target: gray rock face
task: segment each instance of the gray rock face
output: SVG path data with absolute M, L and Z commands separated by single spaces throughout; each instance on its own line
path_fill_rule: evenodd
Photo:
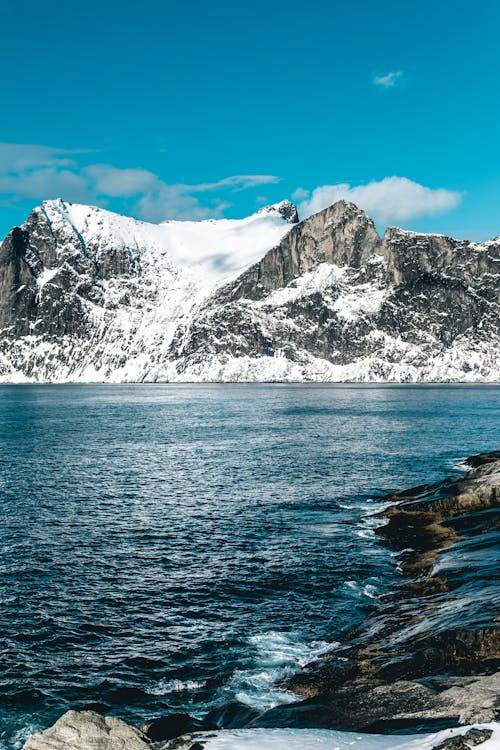
M 138 730 L 128 725 L 120 719 L 102 716 L 92 711 L 68 711 L 50 728 L 31 737 L 24 746 L 23 750 L 145 750 L 150 747 L 143 734 Z
M 463 735 L 447 739 L 432 749 L 433 750 L 470 750 L 471 747 L 474 747 L 483 743 L 491 738 L 493 733 L 491 729 L 482 729 L 472 728 Z
M 299 223 L 295 207 L 287 201 L 262 210 L 264 216 L 275 216 L 287 226 L 284 238 L 257 262 L 234 279 L 207 287 L 186 269 L 175 264 L 143 223 L 141 233 L 122 232 L 125 219 L 96 209 L 78 207 L 79 223 L 64 202 L 49 202 L 34 210 L 23 226 L 13 229 L 0 248 L 0 380 L 77 381 L 233 380 L 400 381 L 494 381 L 500 379 L 500 239 L 478 245 L 438 235 L 422 235 L 392 228 L 379 238 L 372 221 L 353 204 L 340 202 Z
M 299 218 L 296 206 L 288 200 L 283 200 L 282 202 L 274 206 L 266 206 L 257 213 L 279 213 L 289 224 L 294 224 L 299 222 Z
M 285 287 L 302 275 L 312 271 L 323 263 L 360 268 L 377 252 L 381 243 L 372 221 L 359 209 L 354 205 L 341 201 L 295 226 L 276 248 L 271 249 L 261 261 L 246 271 L 232 284 L 223 289 L 216 299 L 222 303 L 242 299 L 258 300 L 264 298 L 268 292 Z
M 277 707 L 266 712 L 252 723 L 251 727 L 284 727 L 341 729 L 376 733 L 395 732 L 399 729 L 415 731 L 419 728 L 436 726 L 491 722 L 497 720 L 500 709 L 499 689 L 500 685 L 500 673 L 472 678 L 449 678 L 440 685 L 440 690 L 412 680 L 399 680 L 389 684 L 357 680 L 317 698 L 302 702 Z
M 211 358 L 235 357 L 283 357 L 297 364 L 296 371 L 307 379 L 360 380 L 460 380 L 489 378 L 499 368 L 500 241 L 478 246 L 446 237 L 419 235 L 391 228 L 379 239 L 372 222 L 356 206 L 340 202 L 294 227 L 281 243 L 235 281 L 215 293 L 191 320 L 186 330 L 180 330 L 172 346 L 172 355 L 186 371 Z M 316 361 L 316 375 L 311 375 L 311 361 Z

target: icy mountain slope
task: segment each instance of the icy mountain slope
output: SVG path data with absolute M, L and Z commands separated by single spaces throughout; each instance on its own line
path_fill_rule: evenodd
M 371 220 L 355 205 L 341 201 L 298 224 L 295 207 L 286 200 L 239 221 L 168 222 L 154 226 L 95 208 L 50 201 L 35 209 L 22 227 L 13 229 L 0 248 L 0 381 L 20 381 L 262 381 L 266 380 L 367 381 L 500 381 L 500 239 L 476 245 L 439 235 L 423 235 L 390 228 L 380 239 Z
M 295 207 L 286 201 L 266 208 L 243 220 L 214 220 L 199 222 L 167 222 L 157 225 L 141 222 L 94 207 L 70 204 L 58 200 L 45 202 L 33 211 L 23 226 L 12 230 L 0 249 L 0 379 L 8 381 L 24 380 L 59 381 L 72 380 L 109 381 L 155 379 L 158 364 L 166 361 L 171 340 L 178 325 L 215 286 L 259 258 L 285 235 L 297 219 Z

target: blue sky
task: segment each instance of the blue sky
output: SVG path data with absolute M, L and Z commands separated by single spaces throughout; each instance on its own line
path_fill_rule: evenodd
M 367 208 L 381 229 L 390 224 L 478 239 L 500 234 L 500 65 L 498 57 L 499 3 L 495 0 L 422 0 L 418 2 L 310 0 L 267 1 L 141 0 L 73 3 L 61 0 L 0 0 L 2 101 L 0 160 L 0 236 L 25 218 L 30 209 L 46 197 L 87 202 L 154 221 L 171 218 L 238 217 L 286 197 L 295 199 L 304 215 L 344 195 Z

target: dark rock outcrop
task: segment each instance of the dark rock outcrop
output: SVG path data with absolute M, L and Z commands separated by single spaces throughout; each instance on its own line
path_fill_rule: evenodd
M 140 726 L 140 731 L 152 742 L 156 742 L 168 740 L 185 734 L 203 730 L 216 728 L 209 721 L 200 721 L 185 713 L 177 713 L 149 720 Z
M 437 745 L 431 750 L 470 750 L 470 748 L 481 744 L 487 740 L 490 739 L 493 733 L 491 729 L 482 729 L 472 728 L 463 735 L 447 739 L 438 745 Z

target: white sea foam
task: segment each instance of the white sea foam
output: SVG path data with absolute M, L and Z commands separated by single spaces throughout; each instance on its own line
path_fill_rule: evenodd
M 364 596 L 371 599 L 377 599 L 379 596 L 379 590 L 375 584 L 370 582 L 364 582 L 360 583 L 354 580 L 349 580 L 344 583 L 344 586 L 350 589 L 360 597 Z M 371 577 L 370 581 L 379 580 L 375 577 Z
M 291 703 L 301 698 L 279 687 L 280 681 L 320 655 L 335 648 L 337 644 L 324 641 L 317 641 L 307 644 L 294 635 L 271 631 L 267 633 L 255 635 L 249 638 L 249 645 L 255 650 L 252 664 L 246 669 L 236 671 L 224 691 L 229 692 L 239 701 L 249 706 L 262 710 L 284 703 Z
M 247 667 L 235 671 L 229 681 L 223 685 L 215 700 L 216 705 L 235 700 L 262 711 L 280 704 L 295 702 L 299 697 L 281 688 L 279 684 L 286 676 L 294 674 L 297 670 L 322 654 L 335 648 L 338 644 L 334 642 L 317 641 L 307 644 L 296 635 L 271 631 L 266 633 L 257 634 L 248 638 L 248 643 L 250 654 Z M 178 693 L 185 693 L 205 688 L 205 680 L 190 680 L 164 679 L 147 686 L 147 690 L 151 695 L 166 696 Z M 202 716 L 207 706 L 200 706 L 200 710 L 196 715 Z
M 43 726 L 39 723 L 31 722 L 14 733 L 8 743 L 0 739 L 0 750 L 18 750 L 23 747 L 30 736 L 42 730 Z
M 191 680 L 184 680 L 175 679 L 171 680 L 161 680 L 155 684 L 147 687 L 147 691 L 149 694 L 161 696 L 168 695 L 174 693 L 179 693 L 192 691 L 200 689 L 205 686 L 205 681 Z

